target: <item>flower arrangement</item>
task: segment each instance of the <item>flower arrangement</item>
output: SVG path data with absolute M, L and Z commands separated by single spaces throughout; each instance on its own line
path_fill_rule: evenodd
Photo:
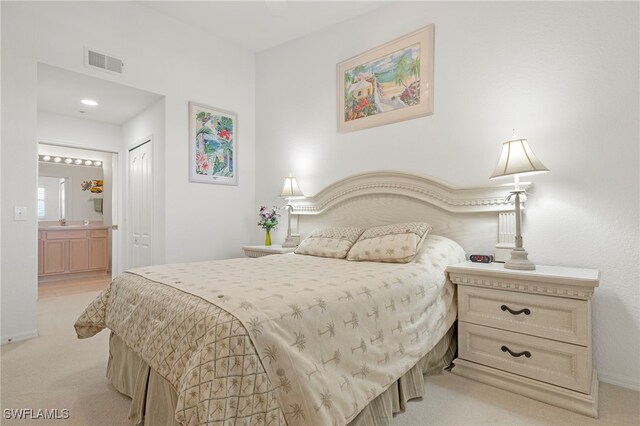
M 278 217 L 281 216 L 277 213 L 277 209 L 278 208 L 274 207 L 268 210 L 266 206 L 261 206 L 258 213 L 259 219 L 258 226 L 267 231 L 268 233 L 272 229 L 276 228 L 278 224 Z

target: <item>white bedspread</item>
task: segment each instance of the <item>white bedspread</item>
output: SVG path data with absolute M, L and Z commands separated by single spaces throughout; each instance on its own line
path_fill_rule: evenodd
M 464 253 L 460 246 L 445 237 L 428 236 L 422 256 L 410 264 L 394 264 L 371 262 L 355 262 L 291 254 L 250 259 L 238 259 L 141 268 L 127 272 L 177 289 L 213 303 L 237 318 L 248 332 L 288 425 L 344 425 L 356 416 L 358 412 L 407 371 L 438 342 L 455 320 L 454 291 L 445 274 L 445 266 L 464 260 Z M 210 406 L 200 403 L 211 399 L 211 386 L 203 387 L 212 368 L 231 368 L 220 360 L 230 357 L 228 348 L 219 353 L 218 347 L 210 359 L 199 352 L 197 359 L 184 360 L 184 373 L 178 388 L 178 407 L 193 407 L 199 419 L 211 418 Z M 207 324 L 202 324 L 202 333 L 193 325 L 184 329 L 193 330 L 192 345 L 207 344 Z M 106 312 L 106 326 L 118 322 L 126 311 L 127 307 Z

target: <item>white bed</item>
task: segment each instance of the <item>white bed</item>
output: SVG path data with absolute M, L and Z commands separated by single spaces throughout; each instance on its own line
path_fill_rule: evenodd
M 441 369 L 451 360 L 455 314 L 454 289 L 446 278 L 445 266 L 464 260 L 464 249 L 448 238 L 432 234 L 444 229 L 469 242 L 482 241 L 473 232 L 486 233 L 487 227 L 471 228 L 492 218 L 490 229 L 497 229 L 496 206 L 509 211 L 510 205 L 486 197 L 470 209 L 459 191 L 477 196 L 480 190 L 454 190 L 435 182 L 445 195 L 456 195 L 455 208 L 468 213 L 447 211 L 432 200 L 443 201 L 442 193 L 434 197 L 425 179 L 403 175 L 404 185 L 388 185 L 394 179 L 380 173 L 340 182 L 297 208 L 299 228 L 333 225 L 368 225 L 418 220 L 431 222 L 436 229 L 428 235 L 416 260 L 407 264 L 350 261 L 293 254 L 252 259 L 237 259 L 143 268 L 123 274 L 90 305 L 75 325 L 79 337 L 89 337 L 106 327 L 111 329 L 109 376 L 116 389 L 132 397 L 131 419 L 134 423 L 227 424 L 230 420 L 238 424 L 388 424 L 392 413 L 398 410 L 407 398 L 422 396 L 422 372 Z M 365 210 L 376 212 L 376 217 L 362 215 Z M 376 186 L 371 176 L 388 184 Z

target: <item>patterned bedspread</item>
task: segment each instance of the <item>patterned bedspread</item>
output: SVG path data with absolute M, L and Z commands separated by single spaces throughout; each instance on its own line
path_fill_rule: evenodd
M 444 237 L 428 236 L 419 258 L 408 264 L 357 262 L 291 254 L 287 255 L 147 267 L 131 270 L 115 279 L 80 316 L 75 325 L 79 338 L 90 337 L 106 327 L 114 332 L 148 364 L 175 387 L 178 395 L 176 419 L 184 425 L 221 425 L 234 418 L 237 425 L 344 425 L 407 371 L 439 341 L 455 320 L 454 291 L 445 274 L 445 266 L 465 260 L 461 246 Z

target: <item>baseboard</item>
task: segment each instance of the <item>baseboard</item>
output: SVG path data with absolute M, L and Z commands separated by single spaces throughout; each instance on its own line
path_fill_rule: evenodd
M 626 388 L 635 391 L 640 392 L 640 381 L 633 381 L 632 382 L 633 378 L 625 376 L 621 376 L 604 372 L 598 371 L 598 377 L 600 381 L 606 383 Z
M 5 336 L 0 337 L 0 343 L 3 345 L 8 343 L 12 343 L 29 339 L 39 336 L 38 331 L 39 330 L 35 329 L 32 331 L 14 334 L 13 335 Z

